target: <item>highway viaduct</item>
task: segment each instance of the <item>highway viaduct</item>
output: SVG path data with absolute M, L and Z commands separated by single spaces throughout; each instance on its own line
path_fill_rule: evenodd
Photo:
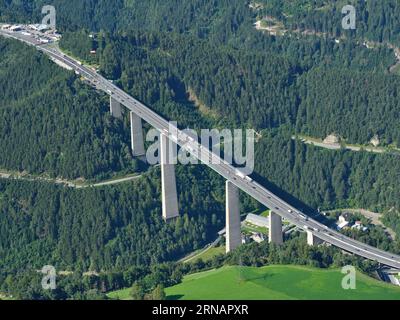
M 400 270 L 400 256 L 376 248 L 347 237 L 310 218 L 247 176 L 243 177 L 237 169 L 206 148 L 201 145 L 186 133 L 176 128 L 171 129 L 171 124 L 149 108 L 91 69 L 74 59 L 59 51 L 56 47 L 41 45 L 34 39 L 18 33 L 0 31 L 0 35 L 19 40 L 34 46 L 52 59 L 69 67 L 98 89 L 104 92 L 110 96 L 110 111 L 113 116 L 122 117 L 122 106 L 129 108 L 131 123 L 132 152 L 134 156 L 143 157 L 144 151 L 142 119 L 160 132 L 161 164 L 162 196 L 162 213 L 164 220 L 168 221 L 178 216 L 179 212 L 176 187 L 175 168 L 169 161 L 168 139 L 183 148 L 226 179 L 226 251 L 229 252 L 241 245 L 240 215 L 239 208 L 239 189 L 243 191 L 267 207 L 271 209 L 270 220 L 269 241 L 279 244 L 283 243 L 282 225 L 282 217 L 286 220 L 307 232 L 307 240 L 310 245 L 315 245 L 323 241 L 331 244 L 343 250 Z

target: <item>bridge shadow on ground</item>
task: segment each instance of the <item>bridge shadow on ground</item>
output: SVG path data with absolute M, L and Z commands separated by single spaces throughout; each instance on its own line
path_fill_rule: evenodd
M 299 199 L 290 194 L 271 182 L 266 178 L 257 173 L 253 173 L 251 176 L 252 178 L 280 198 L 292 206 L 296 208 L 308 216 L 324 224 L 330 225 L 332 221 L 328 219 L 317 211 L 317 210 L 311 207 Z M 268 208 L 272 210 L 274 208 Z

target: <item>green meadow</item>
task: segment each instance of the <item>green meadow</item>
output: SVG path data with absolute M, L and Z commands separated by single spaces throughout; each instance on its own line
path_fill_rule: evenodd
M 190 300 L 203 300 L 207 299 L 216 300 L 244 299 L 251 300 L 368 300 L 383 299 L 400 300 L 400 288 L 374 279 L 357 271 L 356 290 L 344 290 L 341 284 L 344 276 L 339 269 L 319 269 L 297 266 L 268 266 L 263 268 L 241 267 L 227 267 L 186 276 L 181 284 L 166 289 L 167 298 L 171 300 L 177 299 Z

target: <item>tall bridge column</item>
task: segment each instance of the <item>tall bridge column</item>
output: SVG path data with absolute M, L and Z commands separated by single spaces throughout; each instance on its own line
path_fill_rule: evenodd
M 269 235 L 269 243 L 282 244 L 283 242 L 282 219 L 281 217 L 272 211 L 271 212 L 269 218 L 270 222 Z
M 122 117 L 122 113 L 121 104 L 111 96 L 110 97 L 110 111 L 111 115 L 115 117 L 116 118 L 121 119 Z
M 228 253 L 236 248 L 242 244 L 241 233 L 241 224 L 239 204 L 239 189 L 235 185 L 228 181 L 226 183 L 226 253 Z
M 138 157 L 145 156 L 145 151 L 143 135 L 142 121 L 140 117 L 135 114 L 134 112 L 130 112 L 131 132 L 131 143 L 132 153 L 134 157 Z
M 307 242 L 309 246 L 316 246 L 322 243 L 323 241 L 317 237 L 315 236 L 314 235 L 311 231 L 307 231 Z
M 161 151 L 160 153 L 162 189 L 162 214 L 165 221 L 175 218 L 179 216 L 178 202 L 177 193 L 176 183 L 175 168 L 172 161 L 171 151 L 169 147 L 169 140 L 167 136 L 160 134 L 160 147 Z

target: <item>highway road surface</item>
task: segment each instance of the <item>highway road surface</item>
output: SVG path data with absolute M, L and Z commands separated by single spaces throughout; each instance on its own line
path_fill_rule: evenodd
M 308 217 L 250 178 L 209 150 L 205 148 L 187 134 L 174 127 L 171 133 L 170 123 L 146 106 L 91 69 L 84 66 L 78 61 L 60 52 L 56 46 L 38 44 L 35 39 L 17 32 L 10 32 L 1 30 L 0 35 L 13 38 L 34 46 L 52 58 L 60 61 L 73 69 L 98 89 L 111 96 L 151 125 L 164 135 L 168 135 L 170 139 L 193 155 L 226 179 L 276 213 L 302 229 L 310 232 L 315 236 L 337 247 L 354 254 L 400 270 L 400 256 L 367 245 L 347 237 Z

